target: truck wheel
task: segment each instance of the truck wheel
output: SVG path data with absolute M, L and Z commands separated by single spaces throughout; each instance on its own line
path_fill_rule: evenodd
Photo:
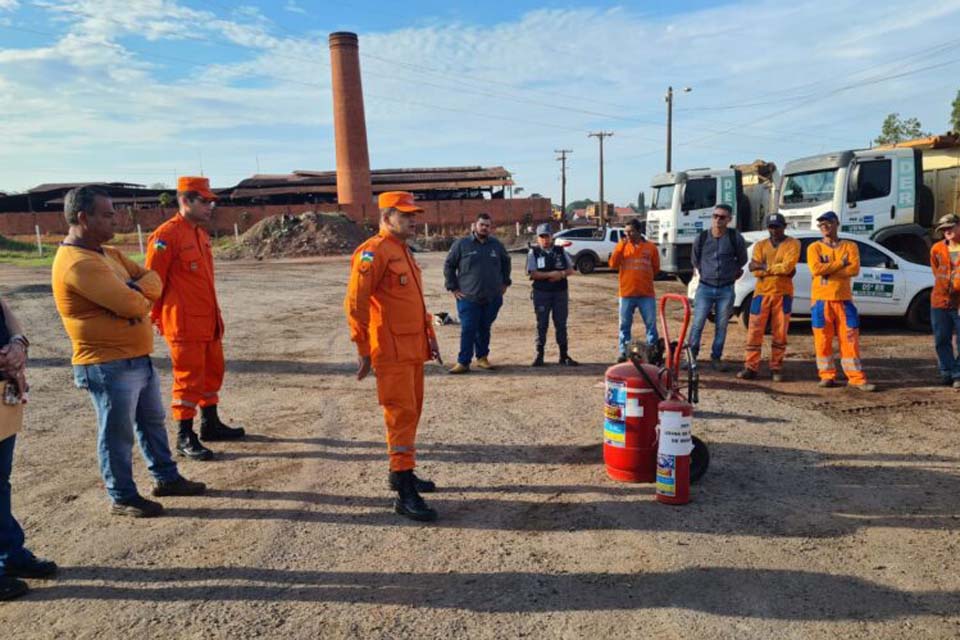
M 916 295 L 908 308 L 906 319 L 907 325 L 910 330 L 921 332 L 926 332 L 930 331 L 931 325 L 931 290 L 928 289 L 920 292 Z
M 576 260 L 576 269 L 582 274 L 589 274 L 595 271 L 597 259 L 591 254 L 585 254 L 580 256 Z

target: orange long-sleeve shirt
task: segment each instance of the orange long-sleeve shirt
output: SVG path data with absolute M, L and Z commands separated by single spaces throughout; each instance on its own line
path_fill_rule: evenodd
M 138 265 L 126 257 L 116 248 L 104 246 L 102 252 L 71 245 L 60 245 L 52 265 L 52 284 L 54 301 L 73 347 L 72 363 L 78 365 L 94 364 L 149 355 L 153 349 L 153 332 L 148 316 L 155 300 L 161 296 L 162 284 L 157 274 Z
M 350 278 L 344 305 L 352 340 L 356 344 L 360 356 L 370 356 L 373 364 L 392 364 L 421 363 L 431 359 L 428 338 L 435 337 L 431 315 L 426 310 L 423 295 L 421 271 L 406 244 L 384 229 L 379 234 L 362 243 L 352 257 Z
M 760 295 L 787 295 L 792 296 L 794 292 L 793 280 L 800 255 L 801 246 L 799 241 L 795 238 L 786 237 L 776 248 L 769 238 L 759 242 L 754 246 L 752 261 L 766 265 L 766 269 L 751 271 L 757 280 L 755 294 Z
M 617 244 L 609 259 L 610 268 L 619 270 L 619 297 L 655 297 L 654 280 L 660 269 L 659 255 L 656 246 L 647 240 L 642 240 L 636 244 L 625 238 Z
M 934 286 L 931 295 L 931 307 L 941 309 L 957 309 L 960 302 L 960 251 L 950 251 L 949 243 L 945 240 L 933 245 L 930 254 L 930 262 L 934 277 Z
M 860 273 L 860 260 L 858 248 L 854 242 L 841 239 L 836 247 L 831 247 L 821 240 L 810 244 L 807 253 L 807 260 L 812 276 L 811 301 L 852 300 L 851 280 Z M 845 257 L 848 264 L 843 264 Z
M 162 334 L 169 341 L 177 342 L 208 341 L 221 338 L 223 334 L 223 321 L 217 299 L 214 281 L 214 268 L 210 238 L 205 230 L 178 214 L 157 228 L 149 238 L 145 266 L 158 274 L 163 284 L 163 293 L 151 312 L 151 318 Z

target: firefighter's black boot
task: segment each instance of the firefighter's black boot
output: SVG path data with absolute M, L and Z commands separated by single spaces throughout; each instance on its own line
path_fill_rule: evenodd
M 570 357 L 566 347 L 562 347 L 560 353 L 559 364 L 565 366 L 577 366 L 580 364 Z
M 217 410 L 217 405 L 210 406 L 201 408 L 201 420 L 200 437 L 205 441 L 219 441 L 239 439 L 245 437 L 245 430 L 242 428 L 236 428 L 228 426 L 220 421 Z
M 543 347 L 538 346 L 537 349 L 535 358 L 531 365 L 533 367 L 540 367 L 544 366 L 544 351 Z
M 421 478 L 411 471 L 413 473 L 414 483 L 415 487 L 419 493 L 432 493 L 436 491 L 436 484 L 430 480 Z M 390 472 L 389 475 L 388 481 L 390 489 L 394 491 L 398 491 L 400 485 L 399 474 L 403 472 Z
M 201 444 L 196 434 L 193 429 L 193 419 L 183 419 L 178 422 L 178 433 L 176 449 L 179 454 L 194 460 L 209 460 L 214 457 L 213 452 Z
M 412 469 L 407 471 L 397 472 L 398 490 L 398 495 L 394 503 L 395 512 L 413 520 L 425 522 L 436 520 L 438 513 L 428 506 L 420 495 L 415 485 L 415 479 Z

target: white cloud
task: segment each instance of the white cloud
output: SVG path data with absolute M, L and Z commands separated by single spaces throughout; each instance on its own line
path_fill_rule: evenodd
M 632 200 L 662 166 L 665 86 L 694 86 L 693 92 L 676 97 L 674 166 L 724 165 L 763 156 L 781 164 L 791 157 L 868 143 L 888 111 L 918 116 L 929 130 L 943 129 L 957 67 L 829 93 L 857 81 L 888 76 L 959 56 L 957 50 L 929 51 L 937 43 L 954 40 L 958 0 L 935 4 L 912 0 L 867 11 L 854 0 L 815 1 L 789 6 L 767 0 L 667 16 L 648 16 L 626 9 L 543 9 L 488 27 L 446 22 L 386 32 L 360 33 L 371 157 L 375 167 L 456 164 L 503 164 L 516 171 L 526 191 L 559 195 L 553 148 L 572 148 L 569 199 L 595 193 L 596 142 L 585 137 L 588 130 L 611 129 L 617 134 L 607 142 L 607 192 L 618 202 Z M 34 49 L 0 49 L 0 133 L 7 143 L 0 150 L 0 162 L 19 171 L 7 188 L 21 188 L 49 179 L 42 169 L 70 170 L 74 165 L 119 179 L 153 171 L 168 182 L 171 169 L 195 170 L 201 150 L 205 169 L 221 185 L 253 173 L 253 155 L 260 155 L 263 171 L 333 168 L 329 56 L 325 37 L 279 30 L 253 5 L 240 6 L 227 15 L 166 0 L 42 0 L 38 3 L 67 31 L 62 37 Z M 151 41 L 184 43 L 172 59 L 149 55 Z M 292 0 L 282 9 L 301 8 Z
M 17 9 L 19 4 L 18 0 L 0 0 L 0 11 L 13 11 Z
M 302 7 L 294 0 L 287 0 L 287 1 L 284 7 L 285 11 L 298 14 L 307 15 L 307 11 Z

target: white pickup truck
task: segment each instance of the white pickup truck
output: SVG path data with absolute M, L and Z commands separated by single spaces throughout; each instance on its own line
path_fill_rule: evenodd
M 620 239 L 626 235 L 623 227 L 578 227 L 564 230 L 554 235 L 554 244 L 564 248 L 573 261 L 575 267 L 582 275 L 591 273 L 599 266 L 606 266 L 612 253 Z

